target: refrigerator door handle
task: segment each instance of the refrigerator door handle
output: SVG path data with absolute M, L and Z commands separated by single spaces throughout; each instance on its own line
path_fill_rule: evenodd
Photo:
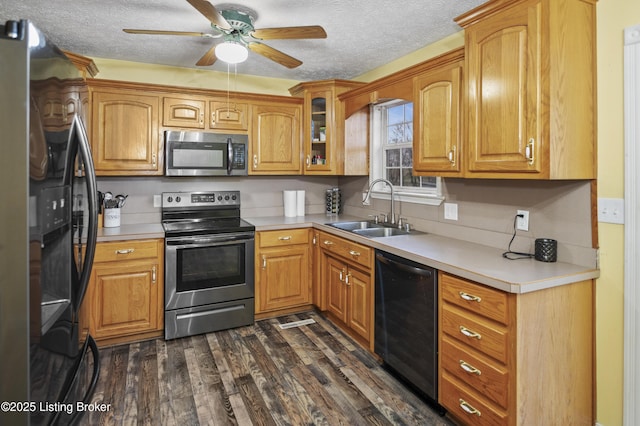
M 83 124 L 78 115 L 75 114 L 72 125 L 78 141 L 78 152 L 81 157 L 84 168 L 85 181 L 87 187 L 88 209 L 89 216 L 85 255 L 82 264 L 82 270 L 80 275 L 78 292 L 73 300 L 75 313 L 79 310 L 87 288 L 89 280 L 96 247 L 97 237 L 97 222 L 98 206 L 96 176 L 88 138 Z M 82 236 L 78 235 L 78 239 L 81 240 Z

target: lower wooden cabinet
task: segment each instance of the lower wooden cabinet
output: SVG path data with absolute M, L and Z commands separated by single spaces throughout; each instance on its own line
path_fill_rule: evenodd
M 583 424 L 590 425 L 594 423 L 593 402 L 593 282 L 587 281 L 521 294 L 507 293 L 440 271 L 439 402 L 461 423 L 471 425 Z
M 256 233 L 256 240 L 257 251 L 255 259 L 255 298 L 256 314 L 257 318 L 271 316 L 288 311 L 311 307 L 312 299 L 312 265 L 310 237 L 311 231 L 307 228 L 302 229 L 290 229 L 274 231 L 264 231 Z
M 325 296 L 325 307 L 329 317 L 337 321 L 343 328 L 364 345 L 372 350 L 373 334 L 373 249 L 330 234 L 320 233 L 318 243 L 321 251 L 320 262 L 320 284 L 325 287 L 321 293 Z
M 80 315 L 82 328 L 88 331 L 100 345 L 138 340 L 162 335 L 163 331 L 164 305 L 163 301 L 164 289 L 164 243 L 162 239 L 149 239 L 98 243 L 90 281 Z

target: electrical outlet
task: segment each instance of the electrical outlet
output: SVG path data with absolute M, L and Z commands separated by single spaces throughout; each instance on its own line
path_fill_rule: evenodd
M 517 210 L 517 214 L 520 217 L 517 217 L 516 225 L 516 229 L 519 230 L 525 231 L 529 231 L 529 211 L 523 210 Z M 521 218 L 520 216 L 521 214 L 522 216 Z
M 160 207 L 162 206 L 162 202 L 161 195 L 153 195 L 153 207 Z
M 458 205 L 455 203 L 444 203 L 444 219 L 457 221 L 458 219 Z

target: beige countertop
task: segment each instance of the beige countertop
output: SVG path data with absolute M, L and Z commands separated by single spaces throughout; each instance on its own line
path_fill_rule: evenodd
M 329 233 L 347 238 L 359 243 L 395 254 L 428 266 L 502 290 L 513 293 L 524 293 L 592 279 L 599 277 L 599 269 L 562 262 L 545 263 L 531 259 L 509 260 L 503 258 L 501 254 L 504 250 L 427 233 L 377 238 L 367 238 L 329 226 L 331 222 L 363 220 L 357 217 L 319 214 L 295 217 L 244 217 L 242 218 L 256 226 L 256 231 L 274 230 L 313 227 Z M 98 228 L 98 242 L 135 239 L 164 238 L 164 231 L 160 223 L 153 224 L 131 224 L 113 228 Z
M 362 244 L 398 255 L 425 265 L 505 291 L 513 293 L 525 293 L 600 277 L 598 269 L 561 262 L 546 263 L 531 259 L 509 260 L 501 257 L 504 250 L 427 233 L 415 235 L 407 235 L 377 238 L 367 238 L 329 226 L 327 223 L 363 219 L 349 216 L 308 215 L 303 217 L 273 217 L 243 218 L 256 226 L 257 231 L 284 229 L 300 227 L 313 227 L 340 236 L 345 237 Z

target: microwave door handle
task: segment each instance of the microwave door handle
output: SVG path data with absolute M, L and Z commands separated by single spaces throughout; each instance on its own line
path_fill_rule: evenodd
M 231 137 L 227 137 L 227 175 L 231 175 L 232 174 L 233 154 L 233 145 Z

